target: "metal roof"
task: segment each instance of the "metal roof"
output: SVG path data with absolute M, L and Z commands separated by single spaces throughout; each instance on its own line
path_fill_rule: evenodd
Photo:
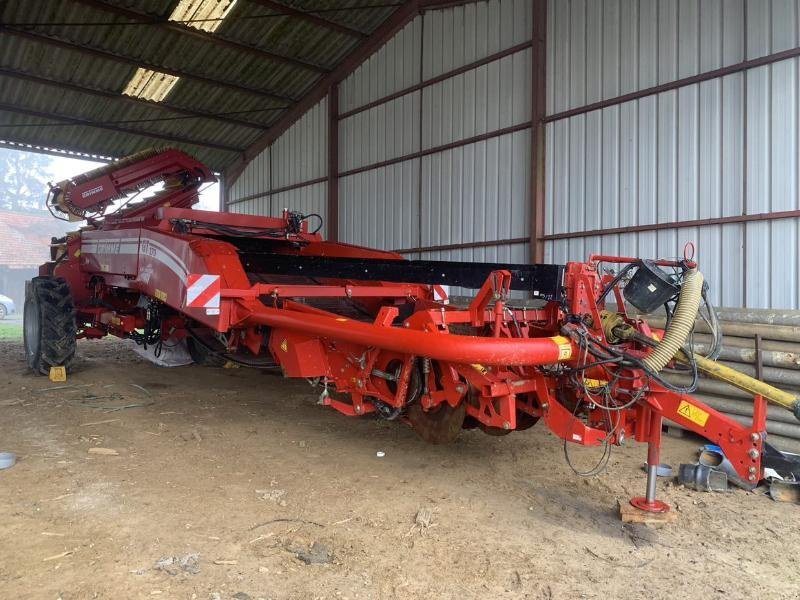
M 0 141 L 116 158 L 156 145 L 172 145 L 186 150 L 218 172 L 238 161 L 246 150 L 357 48 L 397 9 L 398 1 L 382 0 L 239 0 L 214 34 L 167 20 L 179 0 L 8 0 L 0 12 Z M 122 91 L 139 66 L 181 77 L 164 101 L 158 103 L 122 96 Z

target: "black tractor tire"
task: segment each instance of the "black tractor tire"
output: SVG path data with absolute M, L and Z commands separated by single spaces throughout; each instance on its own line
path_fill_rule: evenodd
M 51 277 L 37 277 L 27 282 L 23 318 L 23 338 L 27 364 L 34 372 L 48 376 L 51 367 L 64 366 L 68 372 L 75 357 L 77 330 L 74 303 L 68 286 L 64 279 Z

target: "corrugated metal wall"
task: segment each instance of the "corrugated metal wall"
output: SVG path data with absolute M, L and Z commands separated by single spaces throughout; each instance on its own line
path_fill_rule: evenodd
M 591 232 L 580 237 L 547 241 L 545 259 L 554 262 L 584 259 L 592 251 L 649 257 L 677 255 L 686 241 L 694 240 L 717 305 L 730 306 L 800 308 L 800 224 L 796 218 L 607 234 L 601 230 L 800 209 L 798 142 L 800 59 L 794 58 L 547 123 L 545 235 Z M 531 3 L 525 0 L 491 0 L 427 12 L 415 19 L 339 85 L 339 228 L 341 240 L 389 249 L 416 249 L 408 255 L 470 260 L 501 260 L 505 252 L 525 261 L 530 219 Z M 796 47 L 800 38 L 800 0 L 558 0 L 548 5 L 548 115 Z M 230 190 L 231 210 L 253 214 L 277 214 L 285 207 L 326 215 L 327 103 L 323 100 L 249 165 Z M 460 73 L 449 72 L 507 49 L 515 51 Z M 461 247 L 426 252 L 426 248 L 443 245 Z M 469 247 L 494 240 L 501 243 L 483 248 Z
M 800 167 L 798 156 L 798 115 L 800 108 L 798 97 L 800 59 L 794 58 L 748 72 L 746 94 L 748 143 L 747 166 L 747 213 L 800 209 L 800 197 L 798 193 L 798 174 Z M 787 219 L 765 223 L 749 223 L 746 231 L 748 294 L 748 307 L 800 308 L 799 292 L 800 250 L 798 243 L 799 219 Z M 747 57 L 751 58 L 797 46 L 800 41 L 800 1 L 773 1 L 760 10 L 748 12 Z
M 547 127 L 546 235 L 800 209 L 798 194 L 798 131 L 800 59 L 793 58 L 549 123 Z M 548 115 L 795 47 L 800 39 L 800 3 L 796 0 L 557 0 L 548 6 Z M 584 259 L 592 251 L 648 257 L 677 255 L 687 240 L 696 240 L 701 267 L 712 284 L 715 302 L 725 306 L 800 308 L 798 272 L 800 220 L 786 219 L 595 236 L 547 241 L 545 259 L 556 262 Z
M 309 213 L 319 213 L 327 222 L 327 183 L 319 180 L 327 176 L 327 99 L 324 99 L 310 110 L 269 147 L 258 155 L 246 168 L 230 189 L 228 199 L 228 209 L 232 212 L 256 215 L 279 216 L 284 208 Z
M 530 131 L 525 129 L 494 136 L 496 131 L 531 122 L 531 49 L 527 46 L 504 57 L 451 76 L 343 119 L 340 123 L 340 211 L 339 228 L 342 240 L 390 249 L 404 249 L 509 239 L 529 235 Z M 406 26 L 395 38 L 341 84 L 339 112 L 345 113 L 531 40 L 533 7 L 527 0 L 494 0 L 425 13 Z M 527 245 L 520 243 L 510 247 L 464 248 L 421 254 L 428 258 L 493 261 L 506 259 L 527 262 Z M 400 157 L 408 159 L 350 174 L 346 173 Z M 486 134 L 491 137 L 465 145 L 460 142 Z
M 229 212 L 258 215 L 271 215 L 269 192 L 271 188 L 270 148 L 268 148 L 247 165 L 242 173 L 229 189 L 227 199 Z
M 323 99 L 308 111 L 303 117 L 276 140 L 272 147 L 272 189 L 278 189 L 323 177 L 327 175 L 327 99 Z
M 339 85 L 339 227 L 340 240 L 385 249 L 406 249 L 409 257 L 506 262 L 528 262 L 529 254 L 530 193 L 531 47 L 533 8 L 529 0 L 488 0 L 445 9 L 427 11 L 413 20 Z M 283 207 L 326 215 L 327 182 L 321 180 L 327 172 L 327 101 L 322 101 L 250 164 L 229 190 L 228 210 L 248 214 L 279 214 Z M 425 248 L 454 244 L 467 247 L 425 252 Z M 489 243 L 488 247 L 468 247 L 475 243 Z
M 342 241 L 387 249 L 407 248 L 419 245 L 419 205 L 420 173 L 418 160 L 408 160 L 391 165 L 339 177 L 339 232 Z M 417 152 L 420 148 L 420 126 L 421 92 L 416 91 L 339 121 L 339 171 L 345 172 Z M 419 16 L 405 27 L 340 85 L 339 111 L 345 113 L 420 83 L 423 16 Z
M 405 161 L 397 164 L 356 174 L 340 179 L 340 210 L 343 216 L 340 220 L 340 238 L 344 241 L 374 247 L 390 249 L 409 248 L 418 246 L 419 217 L 419 161 Z

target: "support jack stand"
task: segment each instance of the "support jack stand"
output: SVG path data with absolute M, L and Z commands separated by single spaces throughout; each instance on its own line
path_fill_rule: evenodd
M 646 495 L 632 498 L 627 506 L 620 504 L 620 515 L 623 522 L 660 523 L 674 521 L 676 516 L 665 502 L 656 499 L 657 470 L 660 462 L 661 423 L 662 419 L 660 413 L 651 410 L 650 425 L 650 439 L 648 445 Z

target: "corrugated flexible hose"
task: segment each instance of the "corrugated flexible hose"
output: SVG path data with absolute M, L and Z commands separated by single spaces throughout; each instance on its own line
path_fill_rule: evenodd
M 655 373 L 659 372 L 674 358 L 676 353 L 683 347 L 695 325 L 702 297 L 703 275 L 695 268 L 694 268 L 687 271 L 684 277 L 675 311 L 662 339 L 654 349 L 652 353 L 643 360 L 646 366 Z

